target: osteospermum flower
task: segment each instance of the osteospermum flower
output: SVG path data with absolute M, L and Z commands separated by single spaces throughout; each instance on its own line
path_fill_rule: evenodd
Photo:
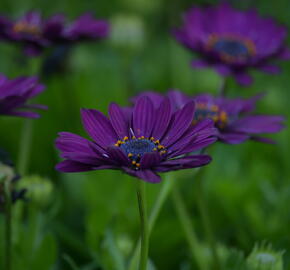
M 31 118 L 38 118 L 39 114 L 30 110 L 37 109 L 46 109 L 46 106 L 40 105 L 35 105 L 27 104 L 28 100 L 38 95 L 45 89 L 44 85 L 39 83 L 37 77 L 19 77 L 11 80 L 4 76 L 5 75 L 0 75 L 0 115 L 7 115 L 24 117 Z
M 103 38 L 107 36 L 109 31 L 109 24 L 105 21 L 96 19 L 90 14 L 84 14 L 74 21 L 68 24 L 64 15 L 58 14 L 52 16 L 46 19 L 42 17 L 41 13 L 32 11 L 27 13 L 22 17 L 14 21 L 4 17 L 0 17 L 0 39 L 18 43 L 24 45 L 24 51 L 27 55 L 34 56 L 39 55 L 44 48 L 61 44 L 65 44 L 83 40 L 94 40 Z
M 246 11 L 240 11 L 233 8 L 228 3 L 223 3 L 217 6 L 204 8 L 194 7 L 186 12 L 183 19 L 184 23 L 182 27 L 174 30 L 174 35 L 177 40 L 189 49 L 198 54 L 201 59 L 192 62 L 192 66 L 196 68 L 213 67 L 217 72 L 223 76 L 234 76 L 237 81 L 243 85 L 249 85 L 252 81 L 251 76 L 247 73 L 249 68 L 254 68 L 269 73 L 275 73 L 279 72 L 279 68 L 271 63 L 274 60 L 285 60 L 290 58 L 290 52 L 284 43 L 286 38 L 287 33 L 286 28 L 277 24 L 273 19 L 260 17 L 258 13 L 254 10 Z
M 194 118 L 192 122 L 193 126 L 197 125 L 205 119 L 211 119 L 213 120 L 218 131 L 218 138 L 225 143 L 234 144 L 238 144 L 250 139 L 268 143 L 274 143 L 270 138 L 261 137 L 261 134 L 268 133 L 275 133 L 280 131 L 284 127 L 283 123 L 284 119 L 282 116 L 264 115 L 259 115 L 254 113 L 256 103 L 262 96 L 262 94 L 249 99 L 232 99 L 220 97 L 215 97 L 209 94 L 203 94 L 191 97 L 188 96 L 179 91 L 169 91 L 167 97 L 153 92 L 146 92 L 137 97 L 133 101 L 143 96 L 145 96 L 155 101 L 155 106 L 158 106 L 164 99 L 168 97 L 173 107 L 177 110 L 184 107 L 189 102 L 195 101 L 195 108 Z
M 154 183 L 160 181 L 160 176 L 156 173 L 198 167 L 208 164 L 212 159 L 206 155 L 191 155 L 190 153 L 212 143 L 216 140 L 215 135 L 216 131 L 211 120 L 200 121 L 195 127 L 191 125 L 194 115 L 194 102 L 190 102 L 181 109 L 173 111 L 168 99 L 165 99 L 156 107 L 149 98 L 145 97 L 139 99 L 133 108 L 124 110 L 114 103 L 109 106 L 109 119 L 99 111 L 90 109 L 81 109 L 83 124 L 85 129 L 92 139 L 92 142 L 75 134 L 64 132 L 60 133 L 55 145 L 61 152 L 61 157 L 65 159 L 56 166 L 57 170 L 64 172 L 77 172 L 104 169 L 118 169 L 143 180 Z

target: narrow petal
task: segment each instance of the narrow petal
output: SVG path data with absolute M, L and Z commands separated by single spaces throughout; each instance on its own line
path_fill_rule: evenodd
M 118 138 L 109 120 L 100 112 L 96 110 L 90 109 L 82 109 L 81 111 L 83 124 L 85 128 L 85 129 L 94 141 L 99 145 L 104 148 L 115 143 L 116 142 Z
M 273 133 L 278 132 L 284 128 L 283 122 L 284 120 L 285 119 L 281 116 L 277 116 L 257 115 L 253 115 L 251 116 L 247 116 L 240 119 L 234 122 L 229 128 L 235 131 L 245 133 Z
M 93 170 L 93 166 L 89 165 L 74 161 L 68 160 L 64 160 L 56 165 L 55 169 L 61 172 L 81 172 Z
M 173 121 L 171 126 L 170 127 L 168 132 L 162 140 L 162 144 L 166 146 L 167 146 L 172 144 L 180 138 L 192 123 L 194 112 L 195 107 L 193 101 L 191 101 L 186 104 L 183 108 L 175 113 Z
M 163 162 L 157 167 L 155 169 L 160 172 L 165 172 L 183 169 L 186 169 L 200 167 L 206 165 L 211 162 L 212 158 L 210 156 L 206 155 L 192 155 L 194 156 L 189 156 L 182 158 L 170 160 Z
M 153 105 L 151 101 L 148 97 L 142 97 L 137 100 L 137 101 L 134 108 L 133 117 L 133 127 L 135 134 L 136 137 L 141 136 L 150 137 L 155 119 L 154 116 L 154 109 Z
M 156 174 L 156 173 L 151 170 L 140 170 L 136 171 L 131 169 L 125 168 L 122 169 L 126 172 L 126 173 L 130 175 L 138 178 L 147 182 L 154 183 L 159 183 L 161 180 L 160 176 Z
M 232 144 L 239 144 L 249 139 L 250 137 L 249 135 L 241 133 L 228 132 L 226 133 L 221 133 L 219 137 L 220 140 L 225 143 Z
M 156 152 L 157 153 L 147 153 L 143 155 L 140 161 L 140 167 L 142 170 L 151 168 L 158 165 L 159 164 L 161 160 L 161 156 L 160 153 Z
M 164 99 L 160 105 L 160 106 L 157 111 L 156 118 L 153 129 L 152 134 L 153 137 L 160 140 L 166 131 L 169 124 L 171 118 L 172 112 L 171 106 L 169 100 L 166 98 L 164 98 Z
M 129 166 L 130 164 L 130 162 L 128 158 L 124 153 L 119 147 L 111 146 L 106 149 L 108 155 L 110 159 L 110 162 L 112 162 L 118 165 L 123 166 Z
M 113 127 L 119 138 L 119 139 L 123 139 L 126 136 L 128 136 L 129 126 L 129 125 L 128 121 L 127 121 L 123 111 L 117 104 L 113 103 L 111 105 L 110 103 L 109 112 L 110 120 Z

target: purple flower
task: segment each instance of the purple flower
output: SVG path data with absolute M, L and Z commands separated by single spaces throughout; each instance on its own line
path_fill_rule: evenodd
M 152 92 L 148 92 L 142 93 L 139 97 L 132 99 L 135 101 L 144 96 L 155 101 L 155 106 L 158 106 L 163 100 L 168 97 L 173 107 L 177 110 L 184 107 L 189 102 L 195 101 L 195 110 L 193 124 L 197 125 L 205 119 L 211 119 L 213 120 L 218 131 L 218 137 L 220 141 L 230 144 L 238 144 L 250 139 L 268 143 L 273 143 L 272 139 L 261 137 L 260 134 L 268 133 L 274 133 L 278 132 L 284 128 L 283 122 L 284 120 L 283 116 L 259 115 L 253 113 L 257 101 L 263 96 L 261 95 L 255 96 L 249 99 L 232 99 L 220 97 L 215 97 L 209 94 L 203 94 L 192 97 L 187 96 L 181 92 L 176 90 L 174 91 L 169 91 L 166 97 L 160 94 Z
M 157 107 L 149 98 L 145 97 L 139 99 L 133 108 L 123 109 L 113 102 L 109 108 L 109 116 L 108 118 L 99 111 L 90 109 L 81 109 L 82 117 L 84 128 L 93 140 L 93 142 L 74 134 L 65 132 L 60 133 L 59 137 L 56 141 L 56 146 L 61 152 L 61 157 L 65 159 L 56 166 L 56 169 L 62 172 L 76 172 L 105 169 L 118 169 L 145 181 L 155 183 L 161 181 L 160 176 L 156 173 L 198 167 L 208 164 L 212 159 L 206 155 L 190 155 L 191 152 L 202 148 L 216 141 L 215 135 L 217 130 L 213 127 L 213 121 L 209 120 L 202 121 L 194 126 L 191 124 L 193 120 L 195 107 L 193 102 L 187 103 L 182 109 L 173 111 L 168 99 L 166 97 Z
M 247 85 L 251 84 L 252 80 L 251 76 L 247 73 L 249 68 L 255 68 L 268 73 L 279 73 L 279 68 L 272 64 L 272 60 L 286 60 L 290 58 L 290 51 L 284 43 L 286 38 L 287 33 L 286 28 L 277 24 L 273 19 L 260 17 L 256 10 L 242 11 L 236 10 L 226 3 L 223 3 L 217 6 L 204 8 L 194 7 L 186 12 L 183 19 L 184 23 L 182 27 L 173 31 L 175 38 L 187 48 L 197 53 L 201 59 L 192 62 L 192 67 L 198 68 L 213 67 L 217 72 L 223 76 L 234 76 L 238 83 L 242 85 Z
M 24 51 L 27 55 L 36 56 L 42 52 L 44 48 L 66 43 L 70 43 L 83 40 L 94 40 L 104 38 L 108 35 L 109 30 L 109 26 L 107 22 L 103 20 L 97 20 L 90 14 L 85 14 L 81 16 L 75 21 L 71 23 L 66 23 L 66 17 L 62 14 L 55 14 L 47 19 L 43 18 L 40 12 L 31 11 L 27 13 L 22 17 L 14 21 L 4 17 L 0 17 L 0 39 L 22 44 L 24 47 Z
M 24 117 L 29 118 L 36 118 L 40 117 L 38 113 L 31 111 L 31 109 L 46 109 L 46 106 L 40 105 L 28 105 L 27 101 L 41 93 L 45 89 L 44 85 L 40 84 L 36 77 L 19 77 L 11 80 L 4 76 L 5 75 L 0 75 L 0 115 L 8 115 Z

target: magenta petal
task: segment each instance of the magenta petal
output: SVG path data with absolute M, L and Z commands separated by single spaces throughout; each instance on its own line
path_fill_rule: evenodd
M 151 134 L 155 118 L 154 115 L 154 109 L 153 105 L 151 101 L 148 97 L 145 96 L 138 99 L 134 108 L 133 117 L 133 129 L 136 137 L 142 136 L 149 137 L 151 136 Z
M 110 120 L 113 127 L 119 138 L 120 139 L 122 140 L 125 136 L 128 136 L 129 126 L 128 128 L 128 123 L 126 120 L 126 116 L 125 116 L 123 111 L 117 104 L 113 103 L 111 104 L 110 105 L 109 110 Z
M 96 110 L 90 109 L 82 109 L 81 111 L 83 124 L 86 130 L 93 140 L 99 145 L 104 148 L 115 143 L 118 139 L 118 138 L 109 120 L 100 112 Z

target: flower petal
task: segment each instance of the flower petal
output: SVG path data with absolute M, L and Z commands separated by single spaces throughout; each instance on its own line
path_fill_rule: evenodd
M 141 136 L 150 137 L 155 119 L 154 114 L 154 109 L 153 105 L 151 101 L 148 97 L 145 96 L 138 99 L 135 105 L 133 115 L 133 127 L 136 138 L 137 137 Z
M 113 103 L 109 105 L 109 114 L 111 123 L 113 127 L 119 138 L 120 139 L 122 140 L 125 136 L 128 136 L 129 126 L 123 111 L 117 104 Z
M 116 142 L 118 138 L 109 120 L 100 112 L 96 110 L 90 109 L 82 109 L 81 111 L 83 124 L 85 128 L 85 129 L 94 141 L 100 146 L 104 148 L 115 143 Z

